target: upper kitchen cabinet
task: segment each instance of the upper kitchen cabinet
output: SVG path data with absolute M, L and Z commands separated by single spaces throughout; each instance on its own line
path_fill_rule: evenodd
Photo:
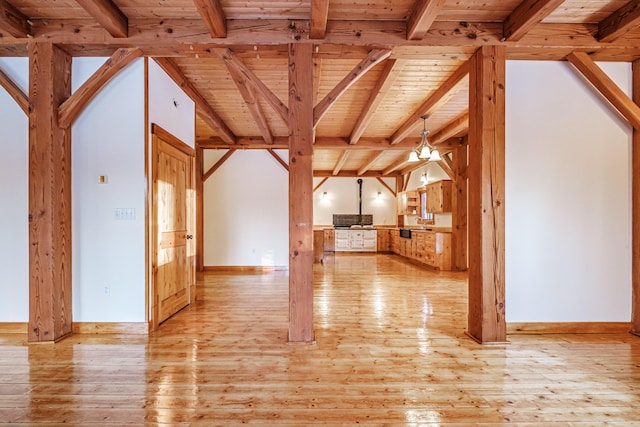
M 418 192 L 414 190 L 415 191 L 409 191 L 399 192 L 397 198 L 398 207 L 397 208 L 397 215 L 416 215 L 420 212 L 419 207 L 419 203 Z
M 428 184 L 426 187 L 426 212 L 431 213 L 437 213 L 452 212 L 452 180 L 443 180 Z

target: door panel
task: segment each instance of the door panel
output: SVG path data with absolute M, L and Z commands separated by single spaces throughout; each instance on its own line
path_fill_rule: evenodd
M 191 215 L 195 212 L 190 194 L 193 188 L 192 163 L 193 156 L 187 154 L 189 147 L 176 147 L 177 141 L 168 141 L 168 137 L 154 133 L 153 140 L 153 224 L 154 247 L 153 266 L 153 296 L 154 308 L 152 312 L 154 326 L 158 325 L 189 304 L 195 276 L 193 269 L 193 255 L 191 251 L 191 236 L 193 232 L 188 230 L 192 227 Z

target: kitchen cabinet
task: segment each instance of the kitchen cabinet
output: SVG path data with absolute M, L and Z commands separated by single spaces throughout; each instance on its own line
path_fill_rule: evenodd
M 389 252 L 391 249 L 391 230 L 387 229 L 377 229 L 377 252 Z
M 447 232 L 423 230 L 412 230 L 411 238 L 401 238 L 398 230 L 392 230 L 390 234 L 391 236 L 391 252 L 410 259 L 438 270 L 450 271 L 452 267 L 451 258 L 451 233 Z
M 324 234 L 324 252 L 334 252 L 335 248 L 335 230 L 331 228 L 326 228 L 323 230 Z
M 442 180 L 426 185 L 426 212 L 431 213 L 438 213 L 451 212 L 452 208 L 452 180 Z
M 415 215 L 419 214 L 419 196 L 417 191 L 413 190 L 409 191 L 399 192 L 397 198 L 397 215 Z

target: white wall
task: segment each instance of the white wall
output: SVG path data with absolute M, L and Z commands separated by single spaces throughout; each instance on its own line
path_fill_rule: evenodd
M 265 150 L 236 151 L 204 184 L 204 266 L 263 266 L 288 267 L 288 223 L 288 172 Z M 223 150 L 205 150 L 205 170 L 211 167 L 226 152 Z M 286 150 L 276 150 L 282 159 L 287 161 L 288 155 Z
M 560 62 L 512 62 L 507 63 L 506 178 L 506 298 L 507 322 L 629 321 L 631 314 L 631 228 L 630 151 L 631 131 L 628 125 L 611 113 L 607 106 L 587 88 L 568 64 Z M 629 94 L 631 86 L 630 64 L 602 63 L 601 67 Z
M 121 72 L 99 92 L 75 122 L 72 128 L 73 196 L 73 317 L 75 322 L 145 322 L 145 202 L 146 198 L 144 100 L 144 59 L 138 59 Z M 105 58 L 74 58 L 72 75 L 74 90 L 104 62 Z M 117 220 L 114 211 L 119 208 L 134 208 L 135 219 Z M 107 184 L 98 184 L 98 175 L 107 175 Z
M 314 225 L 333 225 L 333 214 L 359 214 L 359 187 L 357 183 L 357 178 L 329 178 L 314 192 L 313 199 Z M 395 225 L 397 203 L 394 195 L 375 178 L 362 178 L 362 214 L 373 214 L 373 224 L 378 225 Z M 384 181 L 390 188 L 395 189 L 395 178 L 385 178 Z M 314 178 L 314 189 L 324 178 Z M 328 194 L 323 197 L 324 191 Z M 377 196 L 380 191 L 380 197 Z
M 191 147 L 195 147 L 195 104 L 169 76 L 159 67 L 155 61 L 149 59 L 148 64 L 148 77 L 149 89 L 148 93 L 149 127 L 153 122 L 161 126 L 161 127 Z
M 27 322 L 29 317 L 28 307 L 29 279 L 28 260 L 29 256 L 28 237 L 28 117 L 4 89 L 0 87 L 0 234 L 0 269 L 2 276 L 0 283 L 0 322 Z M 0 58 L 0 67 L 24 92 L 28 94 L 28 58 Z

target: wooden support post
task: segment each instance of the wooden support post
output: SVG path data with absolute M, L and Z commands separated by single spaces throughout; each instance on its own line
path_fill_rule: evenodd
M 452 201 L 452 265 L 454 270 L 459 271 L 466 271 L 468 267 L 467 260 L 467 212 L 468 208 L 467 203 L 467 143 L 453 151 L 453 169 L 455 177 L 453 182 Z
M 469 267 L 469 295 L 468 334 L 480 343 L 498 343 L 506 341 L 505 299 L 505 208 L 504 203 L 505 183 L 505 46 L 481 46 L 473 56 L 469 79 L 469 103 L 470 107 L 468 185 Z
M 204 173 L 204 151 L 201 147 L 196 147 L 195 164 L 195 179 L 196 201 L 196 271 L 200 272 L 204 271 L 204 261 L 203 257 L 204 253 L 204 208 L 203 204 L 204 198 L 204 183 L 203 179 Z
M 634 127 L 632 141 L 632 320 L 632 333 L 640 336 L 640 130 Z M 640 60 L 637 60 L 632 63 L 632 85 L 633 99 L 634 103 L 640 105 Z
M 404 175 L 399 175 L 397 176 L 396 177 L 396 192 L 395 190 L 396 198 L 396 206 L 399 206 L 399 200 L 400 194 L 404 189 Z M 397 226 L 400 227 L 404 227 L 404 215 L 402 215 L 398 213 L 397 216 Z
M 30 267 L 29 292 L 29 319 L 28 340 L 32 342 L 53 342 L 72 332 L 71 231 L 71 133 L 58 125 L 58 107 L 71 94 L 71 56 L 49 42 L 30 42 L 28 47 L 30 71 L 29 81 L 31 108 L 29 115 L 29 263 Z
M 289 220 L 289 342 L 314 342 L 313 311 L 313 172 L 312 166 L 313 145 L 313 78 L 313 46 L 309 44 L 289 44 L 289 51 Z

